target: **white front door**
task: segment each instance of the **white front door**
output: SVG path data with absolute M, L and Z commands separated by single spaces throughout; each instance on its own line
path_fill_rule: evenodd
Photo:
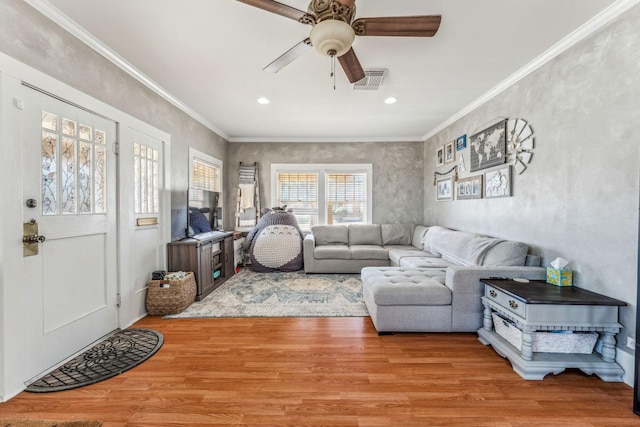
M 117 126 L 114 122 L 24 86 L 23 142 L 24 146 L 23 171 L 23 218 L 25 223 L 35 220 L 38 225 L 38 234 L 47 239 L 38 245 L 38 254 L 24 257 L 25 296 L 24 307 L 28 321 L 25 326 L 27 353 L 25 357 L 27 380 L 45 372 L 70 356 L 117 328 L 117 276 L 116 157 L 114 153 Z

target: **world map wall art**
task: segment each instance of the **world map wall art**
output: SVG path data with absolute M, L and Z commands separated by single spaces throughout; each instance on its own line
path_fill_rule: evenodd
M 505 163 L 506 137 L 506 119 L 501 119 L 500 121 L 475 134 L 470 137 L 470 169 L 472 172 L 503 164 Z

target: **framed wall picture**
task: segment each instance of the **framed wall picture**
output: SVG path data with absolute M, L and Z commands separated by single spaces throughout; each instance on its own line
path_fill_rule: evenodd
M 437 151 L 436 156 L 436 166 L 440 166 L 444 165 L 445 160 L 444 151 L 444 147 L 440 147 Z
M 511 166 L 505 166 L 505 167 L 492 171 L 486 172 L 484 179 L 484 198 L 511 197 Z
M 439 201 L 451 200 L 453 199 L 452 178 L 451 176 L 446 178 L 438 179 L 436 183 L 437 195 L 436 199 Z
M 466 134 L 456 138 L 456 151 L 460 151 L 466 148 L 467 144 L 467 136 Z
M 483 188 L 482 184 L 483 180 L 483 175 L 477 175 L 470 177 L 459 179 L 456 184 L 456 198 L 459 200 L 474 199 L 478 199 L 482 198 L 482 192 Z
M 445 163 L 455 162 L 455 157 L 454 142 L 449 142 L 451 143 L 446 144 L 444 149 Z
M 475 134 L 470 137 L 470 171 L 475 171 L 499 165 L 505 163 L 506 155 L 506 118 Z

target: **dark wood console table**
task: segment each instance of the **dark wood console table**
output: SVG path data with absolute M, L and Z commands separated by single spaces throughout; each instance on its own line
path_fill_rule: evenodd
M 605 381 L 622 381 L 623 370 L 615 361 L 616 355 L 615 336 L 623 327 L 618 322 L 618 309 L 627 303 L 576 287 L 561 287 L 549 284 L 543 281 L 533 281 L 523 283 L 508 279 L 483 279 L 485 290 L 482 300 L 484 307 L 484 316 L 483 327 L 478 330 L 479 340 L 486 345 L 490 345 L 502 356 L 510 361 L 515 372 L 525 379 L 540 380 L 550 373 L 558 374 L 568 368 L 578 368 L 588 374 L 595 374 Z M 601 355 L 594 351 L 590 354 L 560 353 L 539 353 L 532 350 L 533 333 L 537 331 L 555 331 L 594 331 L 599 333 L 602 344 Z M 522 345 L 521 351 L 495 332 L 492 315 L 494 311 L 511 321 L 522 331 Z
M 201 300 L 228 279 L 235 274 L 233 232 L 213 231 L 215 232 L 204 233 L 178 241 L 168 243 L 168 271 L 189 271 L 194 272 L 197 286 L 196 300 Z

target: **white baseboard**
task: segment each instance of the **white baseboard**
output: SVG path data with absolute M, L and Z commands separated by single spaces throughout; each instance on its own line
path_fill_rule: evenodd
M 623 379 L 624 383 L 632 387 L 633 387 L 634 378 L 635 362 L 635 355 L 625 349 L 617 348 L 616 351 L 616 359 L 617 363 L 621 366 L 624 371 Z

